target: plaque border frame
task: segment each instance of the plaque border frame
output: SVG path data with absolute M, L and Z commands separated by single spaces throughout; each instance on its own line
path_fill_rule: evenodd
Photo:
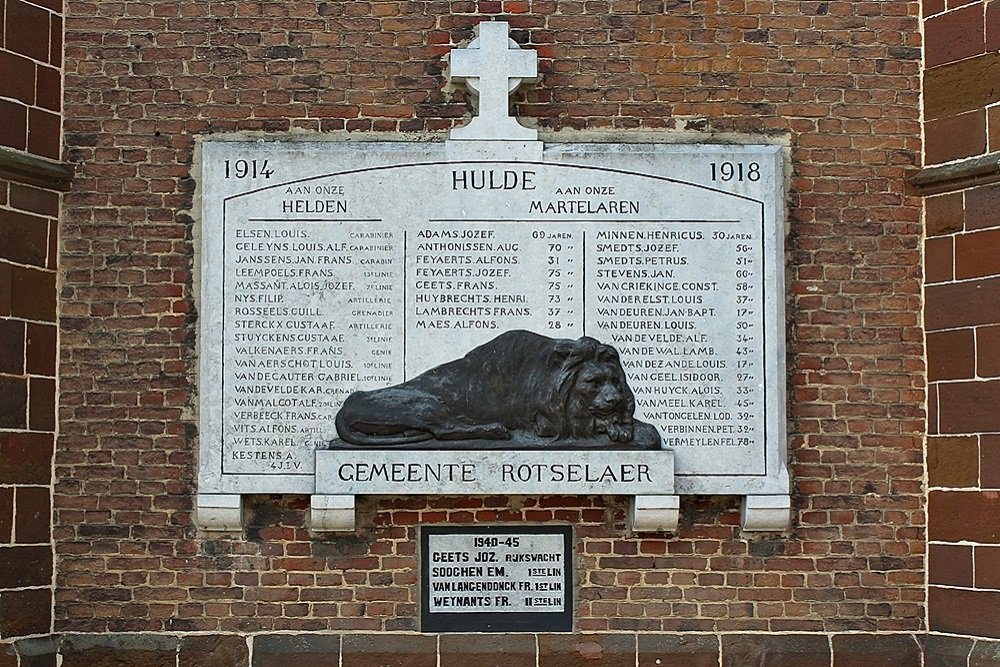
M 522 632 L 569 633 L 574 631 L 575 589 L 574 529 L 572 524 L 479 524 L 469 525 L 437 524 L 433 525 L 421 524 L 418 528 L 419 552 L 418 566 L 420 570 L 418 594 L 420 598 L 420 633 L 473 633 Z M 426 560 L 429 547 L 429 537 L 434 534 L 473 534 L 496 535 L 559 534 L 563 537 L 564 565 L 563 580 L 565 609 L 560 612 L 429 612 L 429 564 Z M 459 623 L 464 623 L 460 628 L 455 626 Z
M 440 154 L 444 162 L 547 162 L 556 155 L 554 162 L 579 164 L 592 151 L 611 145 L 639 154 L 699 150 L 711 155 L 729 152 L 740 154 L 749 149 L 769 154 L 774 161 L 773 206 L 755 197 L 747 198 L 760 204 L 765 218 L 774 215 L 773 226 L 766 226 L 762 251 L 776 262 L 771 284 L 779 294 L 765 295 L 765 300 L 779 302 L 764 309 L 775 308 L 779 317 L 768 319 L 765 311 L 765 330 L 772 330 L 774 347 L 770 364 L 765 360 L 764 375 L 772 377 L 765 388 L 782 408 L 764 423 L 769 435 L 763 442 L 764 470 L 762 475 L 677 474 L 674 502 L 682 495 L 744 495 L 744 530 L 787 531 L 790 515 L 788 452 L 787 373 L 786 363 L 789 314 L 784 306 L 788 225 L 786 203 L 789 181 L 789 145 L 772 137 L 750 134 L 706 141 L 691 137 L 666 141 L 660 132 L 597 132 L 565 138 L 555 135 L 536 142 L 509 142 L 441 141 L 440 135 L 372 134 L 359 141 L 345 135 L 299 136 L 232 133 L 196 138 L 192 175 L 197 183 L 194 195 L 192 236 L 194 245 L 192 284 L 197 307 L 200 313 L 213 291 L 206 280 L 205 247 L 208 202 L 251 194 L 256 188 L 238 193 L 221 194 L 221 179 L 205 177 L 210 165 L 209 154 L 221 159 L 234 146 L 241 146 L 250 153 L 262 153 L 274 149 L 296 152 L 307 148 L 341 150 L 347 147 L 359 151 L 375 146 L 403 156 L 415 151 L 421 154 L 414 165 L 427 161 L 425 150 Z M 216 406 L 206 403 L 204 394 L 214 390 L 204 386 L 205 358 L 213 355 L 205 346 L 205 320 L 202 316 L 196 339 L 199 399 L 193 409 L 200 423 L 196 455 L 197 479 L 196 524 L 205 531 L 234 531 L 242 525 L 241 495 L 255 493 L 314 493 L 314 477 L 246 473 L 222 474 L 223 444 L 210 437 L 219 427 Z M 736 193 L 679 178 L 665 177 L 680 183 L 726 194 Z M 354 530 L 353 521 L 336 523 L 336 530 Z M 314 500 L 335 498 L 339 503 L 352 496 L 313 496 Z M 514 145 L 537 147 L 537 151 L 513 151 Z M 762 521 L 750 521 L 762 513 L 779 518 Z M 774 245 L 768 254 L 768 237 Z M 221 470 L 213 470 L 216 461 Z

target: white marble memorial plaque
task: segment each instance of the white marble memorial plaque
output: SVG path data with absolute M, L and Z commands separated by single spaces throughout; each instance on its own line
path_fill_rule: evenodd
M 592 337 L 616 348 L 635 399 L 635 419 L 655 425 L 665 450 L 673 451 L 676 487 L 627 493 L 784 494 L 789 489 L 785 467 L 782 150 L 775 146 L 616 144 L 548 144 L 540 160 L 455 159 L 462 151 L 436 143 L 403 142 L 207 141 L 201 146 L 200 290 L 201 493 L 314 492 L 315 454 L 338 436 L 334 420 L 348 394 L 399 384 L 514 329 L 556 338 Z M 368 462 L 420 463 L 414 452 L 355 450 L 349 455 Z M 493 449 L 478 451 L 480 464 L 497 467 L 523 456 Z M 546 460 L 561 465 L 582 460 L 576 451 L 549 451 Z M 608 447 L 603 459 L 613 465 L 639 455 Z M 324 474 L 327 494 L 353 493 L 332 478 Z M 573 488 L 554 487 L 530 492 L 572 492 Z M 578 493 L 599 492 L 580 483 Z M 461 492 L 433 486 L 433 493 Z
M 569 526 L 498 527 L 425 527 L 421 527 L 421 597 L 422 631 L 507 631 L 519 629 L 566 631 L 571 629 L 572 591 L 571 534 Z

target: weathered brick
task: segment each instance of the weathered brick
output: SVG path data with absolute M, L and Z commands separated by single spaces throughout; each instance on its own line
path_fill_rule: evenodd
M 938 387 L 938 425 L 941 433 L 959 434 L 997 431 L 1000 427 L 1000 414 L 992 413 L 989 406 L 996 405 L 1000 397 L 1000 381 L 995 380 L 973 381 L 941 383 Z
M 28 382 L 29 390 L 28 415 L 28 428 L 33 431 L 54 431 L 56 422 L 56 384 L 54 378 L 31 377 Z
M 35 103 L 35 64 L 29 59 L 7 51 L 0 50 L 0 81 L 4 81 L 4 96 L 14 99 L 29 105 Z
M 40 324 L 30 322 L 26 324 L 25 337 L 25 358 L 26 364 L 25 369 L 28 374 L 54 376 L 56 371 L 57 334 L 55 325 Z
M 973 583 L 973 547 L 965 545 L 930 544 L 928 548 L 929 583 L 947 586 L 956 586 L 971 587 Z
M 57 67 L 61 67 L 63 62 L 63 17 L 58 14 L 51 15 L 49 41 L 50 46 L 49 53 L 49 64 Z M 39 4 L 58 5 L 48 7 L 56 11 L 62 11 L 62 6 L 58 0 L 42 0 Z
M 638 636 L 638 667 L 717 667 L 719 662 L 719 640 L 716 636 L 695 635 L 691 636 L 679 635 L 666 635 L 643 633 Z
M 932 634 L 925 639 L 925 646 L 924 667 L 949 667 L 966 663 L 975 641 L 968 638 L 937 635 Z
M 16 642 L 16 651 L 20 659 L 20 667 L 57 667 L 57 638 L 48 636 L 20 640 Z
M 974 555 L 975 577 L 974 584 L 975 588 L 1000 590 L 1000 547 L 976 546 Z
M 1000 527 L 994 519 L 1000 509 L 1000 497 L 995 493 L 986 493 L 975 491 L 931 491 L 929 495 L 928 508 L 928 536 L 930 540 L 954 542 L 966 540 L 991 544 L 1000 543 Z
M 391 643 L 385 641 L 385 637 L 377 635 L 349 634 L 343 636 L 342 649 L 342 667 L 434 667 L 437 663 L 437 642 L 435 637 L 424 635 L 394 635 Z
M 561 635 L 551 635 L 543 634 L 538 636 L 538 667 L 570 667 L 587 665 L 596 662 L 613 667 L 627 667 L 635 664 L 636 656 L 636 639 L 634 635 L 599 634 Z
M 952 281 L 955 275 L 954 237 L 944 237 L 942 238 L 928 238 L 925 244 L 925 278 L 928 283 Z
M 1000 229 L 991 229 L 955 236 L 955 255 L 956 259 L 955 272 L 956 279 L 968 279 L 1000 274 L 1000 262 L 997 258 L 1000 247 Z
M 975 644 L 968 657 L 968 667 L 991 667 L 996 664 L 1000 663 L 1000 641 L 992 640 L 986 640 L 981 638 L 976 640 Z
M 926 229 L 928 237 L 944 234 L 954 233 L 963 229 L 965 216 L 964 199 L 962 193 L 951 193 L 925 198 L 925 213 Z
M 62 90 L 62 82 L 59 68 L 38 65 L 36 70 L 35 77 L 37 81 L 37 97 L 35 103 L 43 109 L 57 113 L 61 112 Z
M 977 635 L 983 637 L 996 637 L 1000 632 L 1000 591 L 983 591 L 943 588 L 932 586 L 928 590 L 929 629 L 936 632 Z
M 61 664 L 65 667 L 175 667 L 177 659 L 176 637 L 157 635 L 122 634 L 105 636 L 91 636 L 79 635 L 65 638 L 58 649 L 62 658 Z
M 982 4 L 976 3 L 969 6 L 937 16 L 929 17 L 925 22 L 925 63 L 928 68 L 980 54 L 985 51 L 983 13 Z
M 21 375 L 25 368 L 25 323 L 17 320 L 0 319 L 0 347 L 5 353 L 0 359 L 0 372 L 15 375 Z
M 49 223 L 48 219 L 38 216 L 9 210 L 0 210 L 0 241 L 4 258 L 23 264 L 28 264 L 45 268 L 49 244 L 48 240 Z
M 926 163 L 931 164 L 941 163 L 982 154 L 986 148 L 986 109 L 979 109 L 926 122 L 926 140 L 925 147 Z
M 971 328 L 932 332 L 927 333 L 926 351 L 928 362 L 928 380 L 932 381 L 974 378 L 976 373 L 976 332 Z
M 860 635 L 837 635 L 833 637 L 833 667 L 869 667 L 873 665 L 888 667 L 908 667 L 921 663 L 923 653 L 916 637 L 909 635 Z
M 51 582 L 53 560 L 51 546 L 14 546 L 0 547 L 0 588 L 40 587 L 49 586 Z
M 982 326 L 976 328 L 976 347 L 975 351 L 976 373 L 981 377 L 991 377 L 1000 376 L 1000 325 L 993 326 Z
M 472 635 L 456 634 L 443 634 L 440 639 L 440 667 L 463 667 L 467 665 L 476 665 L 480 667 L 534 667 L 536 663 L 536 649 L 534 636 L 527 634 L 476 634 Z
M 6 0 L 6 20 L 9 26 L 17 26 L 15 30 L 8 29 L 6 33 L 5 48 L 15 52 L 43 62 L 48 62 L 49 55 L 50 12 L 22 0 Z
M 931 486 L 952 487 L 973 487 L 979 484 L 979 448 L 977 436 L 954 436 L 950 437 L 934 436 L 927 439 L 927 463 L 928 481 Z
M 15 183 L 10 183 L 10 205 L 19 210 L 45 216 L 54 217 L 59 214 L 59 196 L 56 192 L 37 187 Z
M 988 83 L 1000 73 L 1000 53 L 988 53 L 981 56 L 926 70 L 924 79 L 925 87 L 925 113 L 928 120 L 955 116 L 959 114 L 982 109 L 1000 100 L 1000 93 Z
M 1000 226 L 1000 189 L 1000 185 L 993 185 L 974 188 L 965 192 L 965 226 L 969 230 Z
M 15 265 L 11 269 L 11 311 L 14 316 L 28 319 L 54 322 L 56 318 L 56 277 L 53 272 Z
M 53 438 L 51 434 L 42 434 L 0 431 L 0 458 L 5 464 L 0 471 L 0 484 L 24 484 L 47 485 L 51 482 L 51 465 L 53 449 Z
M 52 159 L 59 159 L 61 152 L 60 140 L 61 134 L 60 126 L 61 122 L 59 114 L 48 110 L 32 107 L 28 112 L 27 141 L 27 150 L 32 153 Z
M 37 487 L 21 487 L 16 489 L 16 508 L 14 542 L 22 544 L 37 543 L 48 543 L 50 539 L 51 507 L 49 489 Z
M 945 11 L 945 0 L 922 0 L 922 9 L 923 15 L 928 17 L 941 12 Z
M 1000 106 L 993 105 L 987 109 L 987 115 L 988 135 L 987 139 L 989 152 L 995 152 L 1000 151 Z
M 200 635 L 181 638 L 178 654 L 179 664 L 185 667 L 249 667 L 249 652 L 246 638 L 236 635 L 225 636 L 221 635 Z M 286 665 L 289 661 L 297 665 L 306 666 L 293 656 L 286 656 Z
M 989 434 L 979 435 L 980 441 L 980 485 L 986 489 L 1000 489 L 1000 436 Z
M 0 99 L 0 117 L 4 118 L 4 123 L 0 125 L 0 145 L 23 151 L 27 148 L 28 107 L 18 102 Z
M 46 634 L 50 631 L 52 595 L 51 589 L 47 588 L 36 589 L 0 591 L 0 636 L 11 637 Z
M 1000 6 L 993 0 L 987 0 L 986 5 L 985 21 L 986 29 L 986 42 L 985 46 L 988 53 L 1000 50 Z
M 951 284 L 928 285 L 926 289 L 926 302 L 925 325 L 929 331 L 966 326 L 989 325 L 1000 321 L 1000 279 L 990 278 Z
M 825 667 L 830 664 L 831 656 L 828 638 L 817 635 L 803 635 L 735 635 L 722 637 L 722 667 L 738 667 L 744 665 L 757 663 L 771 667 Z
M 27 429 L 27 412 L 28 384 L 26 379 L 21 377 L 0 375 L 0 428 Z
M 0 259 L 0 316 L 5 317 L 11 315 L 12 307 L 12 265 L 9 263 Z
M 13 526 L 14 494 L 14 488 L 6 488 L 0 487 L 0 544 L 6 544 L 13 541 Z

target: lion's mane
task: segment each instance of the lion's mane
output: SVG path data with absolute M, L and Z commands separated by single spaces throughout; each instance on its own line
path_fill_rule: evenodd
M 634 396 L 627 383 L 617 351 L 612 347 L 589 337 L 584 337 L 574 341 L 568 340 L 555 341 L 554 355 L 558 366 L 549 377 L 541 378 L 540 386 L 535 387 L 533 395 L 537 397 L 536 410 L 553 425 L 556 438 L 584 438 L 607 432 L 603 422 L 613 419 L 624 425 L 630 425 L 635 407 Z M 603 376 L 603 381 L 613 383 L 620 398 L 613 411 L 606 415 L 599 416 L 592 411 L 594 397 L 584 394 L 580 385 L 581 373 L 596 370 Z

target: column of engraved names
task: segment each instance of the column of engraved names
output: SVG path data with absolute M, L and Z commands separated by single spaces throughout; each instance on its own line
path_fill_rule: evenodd
M 593 294 L 588 297 L 589 311 L 594 314 L 597 333 L 617 347 L 636 398 L 636 416 L 652 423 L 662 432 L 665 447 L 730 446 L 737 444 L 730 388 L 736 378 L 730 360 L 735 351 L 731 330 L 733 281 L 718 270 L 728 259 L 708 237 L 711 231 L 700 229 L 658 229 L 640 225 L 631 229 L 619 227 L 593 232 Z
M 484 226 L 437 225 L 409 233 L 414 239 L 410 260 L 412 278 L 413 330 L 439 331 L 438 339 L 459 341 L 473 339 L 488 340 L 509 327 L 510 322 L 528 322 L 534 312 L 525 291 L 523 245 L 520 235 L 502 225 L 488 228 Z
M 224 303 L 224 459 L 227 472 L 310 472 L 313 448 L 335 436 L 334 417 L 343 399 L 373 375 L 351 352 L 361 346 L 360 337 L 370 335 L 368 326 L 390 316 L 392 303 L 372 301 L 372 279 L 358 279 L 379 267 L 395 251 L 391 239 L 356 238 L 351 225 L 299 224 L 288 222 L 251 222 L 229 232 Z

